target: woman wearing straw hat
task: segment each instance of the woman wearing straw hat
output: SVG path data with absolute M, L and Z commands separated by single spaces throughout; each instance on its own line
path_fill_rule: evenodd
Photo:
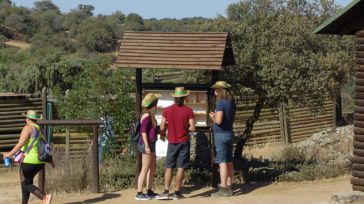
M 142 167 L 138 179 L 137 195 L 135 197 L 136 200 L 148 200 L 157 196 L 151 189 L 152 187 L 153 180 L 156 170 L 156 157 L 155 150 L 157 138 L 157 123 L 155 115 L 157 108 L 158 98 L 160 98 L 160 94 L 148 93 L 144 98 L 142 102 L 143 111 L 141 116 L 140 123 L 141 124 L 140 129 L 141 136 L 138 143 L 138 149 L 142 154 Z M 147 180 L 147 194 L 143 194 L 142 192 L 145 179 Z
M 38 145 L 39 139 L 42 135 L 40 127 L 36 121 L 42 118 L 33 110 L 29 110 L 26 114 L 22 114 L 25 116 L 26 124 L 23 128 L 18 142 L 14 148 L 10 152 L 4 153 L 3 158 L 11 157 L 19 151 L 25 152 L 25 155 L 20 167 L 21 188 L 22 192 L 22 204 L 27 204 L 31 193 L 37 197 L 42 200 L 42 204 L 49 204 L 51 201 L 51 194 L 46 194 L 33 184 L 33 180 L 36 174 L 45 167 L 45 163 L 38 160 Z M 52 167 L 55 167 L 52 161 Z
M 215 142 L 216 154 L 215 162 L 219 164 L 220 170 L 220 174 L 221 182 L 220 187 L 218 192 L 211 194 L 212 197 L 227 197 L 232 195 L 232 191 L 231 187 L 234 173 L 234 169 L 232 161 L 233 143 L 233 139 L 234 135 L 233 130 L 233 124 L 235 119 L 236 105 L 234 99 L 231 94 L 230 91 L 231 86 L 224 81 L 218 81 L 210 88 L 214 89 L 214 93 L 216 97 L 216 111 L 209 114 L 210 118 L 213 123 L 213 133 Z

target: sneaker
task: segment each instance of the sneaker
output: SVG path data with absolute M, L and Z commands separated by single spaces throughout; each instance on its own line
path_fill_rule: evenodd
M 185 198 L 181 193 L 174 193 L 173 198 L 173 200 L 177 200 Z
M 52 199 L 52 195 L 50 194 L 46 194 L 46 195 L 42 200 L 42 204 L 50 204 Z
M 169 199 L 169 194 L 167 193 L 163 193 L 157 196 L 156 197 L 157 200 L 169 200 L 170 198 Z
M 135 200 L 150 200 L 151 199 L 148 195 L 144 194 L 138 194 L 135 196 Z
M 147 195 L 152 198 L 155 198 L 160 195 L 158 194 L 157 194 L 151 190 L 148 190 Z
M 233 191 L 230 185 L 229 187 L 228 185 L 227 189 L 229 196 L 233 196 Z
M 211 196 L 212 197 L 228 197 L 230 196 L 227 188 L 220 187 L 220 188 L 216 193 L 212 193 Z

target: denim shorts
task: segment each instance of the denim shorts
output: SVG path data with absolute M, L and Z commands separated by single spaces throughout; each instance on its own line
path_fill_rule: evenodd
M 190 159 L 190 142 L 188 141 L 186 142 L 184 142 L 176 144 L 168 144 L 166 162 L 166 168 L 184 168 L 182 169 L 188 168 Z
M 138 149 L 140 153 L 145 154 L 145 144 L 143 143 L 138 143 Z M 152 153 L 154 153 L 156 149 L 156 142 L 151 142 L 150 145 L 150 149 Z
M 233 141 L 234 133 L 232 132 L 223 132 L 225 133 L 217 132 L 219 133 L 214 133 L 214 137 L 215 143 L 216 152 L 215 163 L 225 163 L 232 162 L 233 160 Z

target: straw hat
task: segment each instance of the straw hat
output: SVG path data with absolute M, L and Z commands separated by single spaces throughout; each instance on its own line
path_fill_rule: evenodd
M 37 114 L 37 111 L 33 110 L 28 110 L 26 114 L 23 113 L 22 115 L 29 119 L 36 120 L 42 119 L 42 116 Z
M 188 95 L 189 95 L 190 91 L 189 90 L 185 90 L 184 87 L 176 87 L 175 90 L 175 92 L 170 94 L 172 96 L 176 98 L 180 97 L 184 97 Z
M 220 88 L 227 89 L 231 88 L 231 85 L 224 81 L 218 81 L 212 86 L 210 87 L 213 89 L 215 89 Z
M 159 100 L 157 99 L 161 97 L 161 95 L 159 94 L 150 93 L 148 94 L 143 98 L 142 103 L 142 107 L 146 108 L 150 106 L 154 101 Z

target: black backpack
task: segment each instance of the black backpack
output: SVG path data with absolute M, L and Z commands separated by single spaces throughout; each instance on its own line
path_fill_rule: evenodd
M 140 129 L 141 123 L 140 125 L 140 120 L 135 120 L 135 121 L 131 123 L 130 132 L 130 141 L 136 143 L 140 142 L 139 141 L 140 135 Z

